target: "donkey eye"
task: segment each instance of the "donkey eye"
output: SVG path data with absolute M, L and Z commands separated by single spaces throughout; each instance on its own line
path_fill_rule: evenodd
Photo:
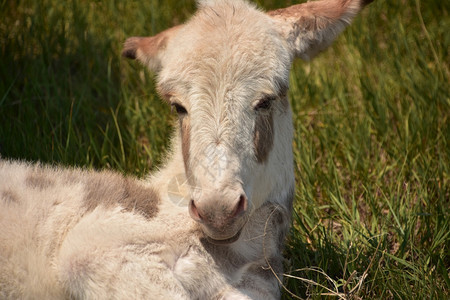
M 172 109 L 173 107 L 178 115 L 183 115 L 187 114 L 187 110 L 180 104 L 178 103 L 172 103 Z
M 254 108 L 257 111 L 262 111 L 269 110 L 271 107 L 273 103 L 273 102 L 276 98 L 275 96 L 271 95 L 264 97 L 258 101 Z

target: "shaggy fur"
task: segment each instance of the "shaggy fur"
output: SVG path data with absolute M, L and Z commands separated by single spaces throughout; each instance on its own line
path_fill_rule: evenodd
M 113 173 L 56 168 L 20 162 L 0 161 L 0 299 L 276 299 L 280 297 L 279 283 L 282 275 L 282 251 L 285 235 L 289 227 L 294 191 L 291 112 L 287 96 L 289 68 L 295 56 L 309 59 L 330 44 L 368 0 L 336 0 L 311 2 L 265 13 L 242 0 L 200 1 L 198 13 L 187 23 L 167 30 L 153 37 L 136 37 L 128 39 L 124 45 L 123 56 L 138 60 L 157 73 L 158 87 L 161 94 L 178 111 L 180 129 L 173 139 L 173 150 L 164 168 L 145 182 Z M 179 207 L 173 203 L 187 199 L 188 207 Z M 179 199 L 175 199 L 170 187 L 177 190 Z M 174 185 L 174 178 L 187 184 Z

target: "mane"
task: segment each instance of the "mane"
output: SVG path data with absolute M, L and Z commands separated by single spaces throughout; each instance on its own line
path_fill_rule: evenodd
M 244 16 L 250 11 L 260 11 L 255 4 L 246 1 L 238 0 L 201 0 L 197 2 L 198 9 L 198 13 L 204 12 L 208 13 L 213 12 L 212 16 L 224 19 L 228 19 L 230 17 L 235 17 Z
M 241 0 L 197 0 L 197 5 L 199 9 L 206 7 L 222 6 L 225 5 L 231 7 L 237 7 L 235 8 L 241 7 L 245 7 L 243 6 L 255 8 L 257 6 L 256 5 L 250 2 Z

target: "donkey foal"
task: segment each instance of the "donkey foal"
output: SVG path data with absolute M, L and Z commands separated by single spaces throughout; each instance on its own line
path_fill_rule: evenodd
M 172 140 L 173 150 L 164 168 L 145 182 L 108 172 L 93 172 L 74 169 L 60 169 L 9 161 L 0 161 L 0 298 L 64 298 L 87 299 L 121 298 L 182 299 L 276 299 L 280 297 L 279 283 L 282 277 L 282 251 L 285 234 L 289 227 L 295 185 L 293 168 L 291 111 L 287 95 L 290 65 L 296 56 L 308 60 L 329 45 L 369 0 L 337 0 L 309 2 L 265 13 L 243 0 L 199 1 L 199 10 L 190 21 L 162 32 L 152 37 L 132 37 L 125 42 L 123 56 L 139 61 L 157 73 L 158 92 L 176 110 L 179 120 L 177 133 Z M 167 184 L 177 178 L 187 185 Z M 169 193 L 174 187 L 180 195 Z M 173 204 L 185 201 L 185 207 Z

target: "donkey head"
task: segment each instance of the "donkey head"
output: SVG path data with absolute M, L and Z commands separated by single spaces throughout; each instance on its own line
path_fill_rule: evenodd
M 237 239 L 251 213 L 269 200 L 290 210 L 294 186 L 291 111 L 287 97 L 289 70 L 294 57 L 299 57 L 308 60 L 328 46 L 368 1 L 358 0 L 337 0 L 309 2 L 265 13 L 245 2 L 228 0 L 200 1 L 198 13 L 187 23 L 169 29 L 151 37 L 131 37 L 125 43 L 123 53 L 125 57 L 136 59 L 158 74 L 158 89 L 161 96 L 176 110 L 179 120 L 179 142 L 181 146 L 185 172 L 191 187 L 190 216 L 201 224 L 205 234 L 216 243 L 230 243 Z

